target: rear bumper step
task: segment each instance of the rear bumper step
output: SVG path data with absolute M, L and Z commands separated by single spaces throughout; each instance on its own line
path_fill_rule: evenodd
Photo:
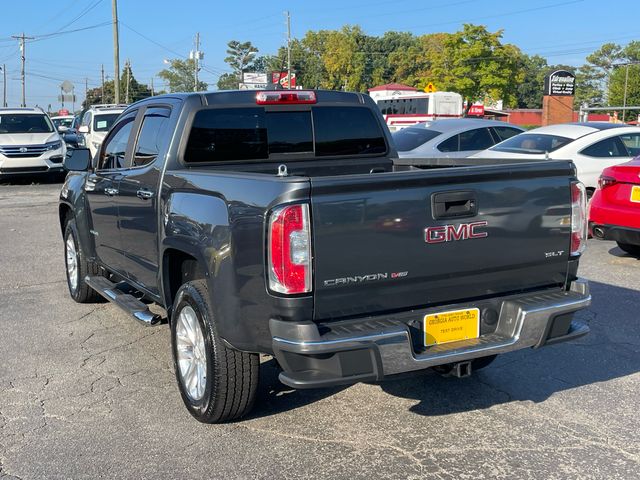
M 132 295 L 119 289 L 118 285 L 101 276 L 85 277 L 86 284 L 96 291 L 106 299 L 115 304 L 128 313 L 141 323 L 151 326 L 155 325 L 161 322 L 162 318 L 161 316 L 150 311 L 147 305 Z
M 272 319 L 270 323 L 274 353 L 283 369 L 279 379 L 285 384 L 295 388 L 311 388 L 375 380 L 380 380 L 386 376 L 418 370 L 445 364 L 464 362 L 481 357 L 513 351 L 529 347 L 535 348 L 576 339 L 589 333 L 589 326 L 572 320 L 573 313 L 590 305 L 591 299 L 587 282 L 582 279 L 572 283 L 570 291 L 527 295 L 503 301 L 495 332 L 473 339 L 436 345 L 417 354 L 407 322 L 383 318 L 370 318 L 356 329 L 340 328 L 337 333 L 333 331 L 321 335 L 317 325 L 312 323 L 298 324 Z M 413 315 L 421 318 L 424 312 L 418 311 Z

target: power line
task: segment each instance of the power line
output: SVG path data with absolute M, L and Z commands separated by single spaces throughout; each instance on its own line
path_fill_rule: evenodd
M 101 23 L 80 28 L 70 30 L 62 31 L 46 34 L 41 35 L 33 37 L 32 43 L 35 42 L 55 38 L 62 35 L 84 31 L 101 27 L 111 24 L 109 20 Z

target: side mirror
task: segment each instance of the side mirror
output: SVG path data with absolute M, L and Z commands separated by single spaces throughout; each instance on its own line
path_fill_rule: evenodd
M 89 133 L 89 127 L 86 125 L 82 125 L 78 128 L 78 132 L 81 133 Z
M 60 133 L 65 133 L 70 129 L 67 126 L 61 125 L 57 127 L 57 131 Z
M 67 150 L 67 154 L 63 162 L 63 168 L 67 171 L 87 171 L 91 165 L 91 156 L 89 148 L 76 148 L 71 150 Z

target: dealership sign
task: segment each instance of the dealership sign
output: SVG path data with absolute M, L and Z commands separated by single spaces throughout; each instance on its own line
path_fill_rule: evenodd
M 286 88 L 296 88 L 296 77 L 295 73 L 291 73 L 291 87 L 289 84 L 287 72 L 272 72 L 272 84 L 280 84 L 281 87 Z
M 485 110 L 484 105 L 482 104 L 474 104 L 473 106 L 472 104 L 468 112 L 468 115 L 473 116 L 484 116 Z
M 563 70 L 558 70 L 551 73 L 545 77 L 544 86 L 544 95 L 557 96 L 573 96 L 575 92 L 575 75 L 569 71 Z
M 243 82 L 239 84 L 239 88 L 245 90 L 251 90 L 266 89 L 268 83 L 268 76 L 266 73 L 252 72 L 244 72 L 243 75 Z

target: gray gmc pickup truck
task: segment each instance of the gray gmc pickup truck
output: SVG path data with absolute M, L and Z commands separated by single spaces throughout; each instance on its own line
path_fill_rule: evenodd
M 577 277 L 578 260 L 586 242 L 585 192 L 570 161 L 506 162 L 490 163 L 475 159 L 399 159 L 380 112 L 368 95 L 330 91 L 237 91 L 166 95 L 149 98 L 128 107 L 115 123 L 92 161 L 86 150 L 77 149 L 63 161 L 69 173 L 60 194 L 59 215 L 63 235 L 69 293 L 76 302 L 92 302 L 102 295 L 148 326 L 169 321 L 177 384 L 186 407 L 197 420 L 213 423 L 235 419 L 247 414 L 255 401 L 261 353 L 273 356 L 281 367 L 280 380 L 293 388 L 313 388 L 367 381 L 434 367 L 444 374 L 463 376 L 487 365 L 497 354 L 571 340 L 586 334 L 589 328 L 573 319 L 573 314 L 591 303 L 587 283 Z

